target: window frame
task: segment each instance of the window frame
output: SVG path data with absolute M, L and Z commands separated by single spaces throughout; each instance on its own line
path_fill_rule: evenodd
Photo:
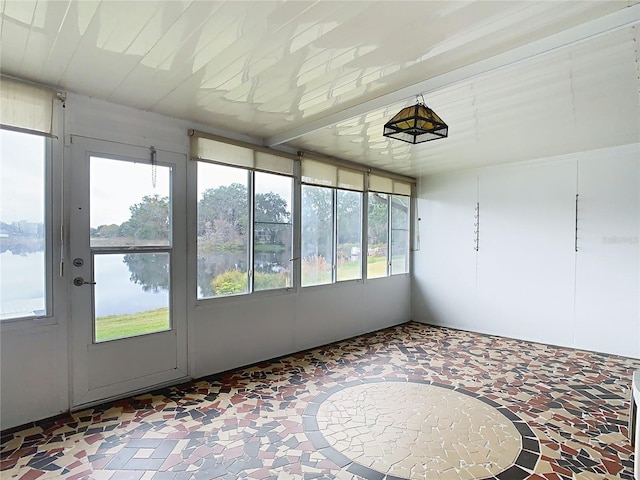
M 389 211 L 389 237 L 388 260 L 388 276 L 410 275 L 411 271 L 411 221 L 411 196 L 393 193 L 395 194 L 390 194 Z M 407 213 L 406 230 L 407 234 L 406 239 L 406 245 L 407 247 L 405 259 L 406 271 L 397 273 L 393 273 L 393 231 L 394 233 L 393 222 L 394 217 L 393 212 L 393 202 L 395 197 L 401 197 L 407 199 Z
M 366 278 L 366 262 L 362 261 L 362 257 L 365 243 L 364 236 L 364 230 L 366 227 L 365 217 L 364 213 L 366 208 L 365 195 L 366 191 L 362 191 L 312 183 L 307 183 L 301 182 L 301 186 L 306 186 L 318 188 L 323 188 L 331 191 L 332 213 L 332 217 L 331 221 L 332 227 L 331 241 L 332 249 L 331 281 L 327 283 L 308 285 L 302 285 L 302 271 L 300 275 L 300 288 L 320 287 L 332 285 L 354 283 L 363 283 Z M 338 280 L 338 193 L 339 191 L 356 193 L 360 195 L 360 222 L 361 226 L 360 243 L 361 260 L 360 267 L 360 278 Z M 301 221 L 299 231 L 300 229 L 301 244 L 303 234 Z M 303 260 L 301 252 L 301 261 Z
M 365 241 L 364 236 L 365 220 L 364 222 L 365 202 L 365 191 L 352 190 L 348 189 L 344 189 L 336 187 L 334 194 L 334 265 L 335 281 L 332 283 L 359 282 L 363 282 L 365 279 L 365 270 L 366 262 L 363 261 L 363 254 Z M 338 279 L 338 257 L 339 241 L 338 237 L 339 233 L 338 225 L 338 195 L 340 191 L 352 193 L 356 193 L 360 195 L 360 239 L 359 243 L 360 257 L 360 273 L 358 278 L 354 278 L 341 280 Z
M 89 253 L 92 275 L 96 276 L 96 257 L 107 255 L 167 254 L 169 270 L 168 309 L 168 328 L 163 330 L 156 330 L 128 336 L 111 338 L 101 340 L 97 340 L 97 320 L 95 308 L 95 289 L 92 293 L 94 305 L 91 317 L 92 323 L 92 345 L 100 345 L 115 341 L 175 331 L 176 327 L 173 302 L 174 298 L 173 291 L 176 286 L 174 270 L 175 264 L 174 224 L 173 220 L 177 215 L 177 206 L 175 200 L 177 194 L 175 178 L 177 165 L 173 163 L 163 162 L 155 162 L 157 166 L 169 169 L 169 203 L 168 207 L 169 225 L 167 244 L 137 245 L 120 245 L 106 246 L 92 245 L 92 235 L 88 233 Z M 89 182 L 91 182 L 92 159 L 100 159 L 148 166 L 153 169 L 153 162 L 137 158 L 133 158 L 120 155 L 112 155 L 96 152 L 87 152 L 87 160 L 89 172 Z M 89 194 L 89 203 L 91 211 L 91 194 Z
M 45 305 L 46 313 L 42 315 L 31 315 L 4 319 L 0 320 L 0 332 L 20 331 L 37 327 L 44 327 L 60 324 L 66 317 L 67 306 L 65 293 L 66 289 L 65 278 L 71 266 L 66 257 L 67 239 L 69 234 L 67 225 L 63 224 L 63 217 L 65 210 L 64 172 L 63 155 L 64 144 L 58 134 L 61 130 L 64 116 L 63 99 L 53 100 L 52 128 L 50 133 L 31 130 L 3 125 L 0 129 L 22 133 L 44 138 L 45 180 L 44 184 L 45 252 Z
M 250 208 L 249 215 L 251 227 L 250 244 L 250 263 L 251 267 L 249 271 L 250 280 L 248 295 L 260 294 L 264 292 L 290 291 L 295 290 L 295 270 L 293 266 L 295 262 L 295 234 L 294 213 L 297 209 L 295 205 L 295 176 L 281 173 L 267 171 L 253 168 L 249 175 L 249 182 L 251 191 L 249 201 Z M 266 223 L 264 222 L 256 222 L 255 217 L 256 195 L 256 173 L 260 173 L 277 176 L 289 179 L 290 185 L 290 204 L 291 208 L 289 225 L 291 226 L 291 248 L 289 252 L 289 269 L 290 286 L 269 289 L 255 290 L 255 229 L 256 223 Z
M 227 301 L 235 301 L 239 298 L 256 298 L 262 296 L 267 296 L 293 293 L 297 290 L 296 286 L 297 278 L 295 265 L 296 239 L 295 225 L 296 199 L 296 169 L 294 164 L 294 171 L 292 175 L 251 167 L 247 167 L 208 159 L 192 158 L 194 164 L 196 192 L 198 183 L 198 168 L 201 163 L 221 166 L 245 171 L 247 175 L 247 200 L 248 204 L 247 215 L 247 292 L 216 296 L 198 297 L 197 264 L 197 244 L 198 240 L 197 225 L 199 220 L 198 207 L 199 198 L 194 197 L 195 203 L 194 211 L 196 228 L 194 234 L 196 256 L 195 301 L 196 307 L 209 304 L 213 302 L 220 303 Z M 255 173 L 262 173 L 284 177 L 289 179 L 291 183 L 291 219 L 292 233 L 290 259 L 290 270 L 291 286 L 271 289 L 254 290 L 255 233 Z
M 391 193 L 367 189 L 367 222 L 366 231 L 367 235 L 366 242 L 367 253 L 368 255 L 369 239 L 368 202 L 370 195 L 378 193 L 386 195 L 388 200 L 387 223 L 387 241 L 386 264 L 386 275 L 377 277 L 368 277 L 368 261 L 364 268 L 367 272 L 366 280 L 376 280 L 382 278 L 405 275 L 411 275 L 411 245 L 412 223 L 412 196 L 398 193 Z M 407 199 L 407 238 L 406 267 L 406 271 L 399 273 L 393 273 L 393 234 L 394 230 L 393 225 L 393 201 L 394 197 L 402 197 Z
M 366 242 L 367 260 L 365 267 L 366 276 L 367 280 L 377 280 L 381 278 L 386 278 L 391 276 L 390 258 L 391 242 L 391 226 L 390 222 L 391 216 L 391 200 L 392 194 L 385 192 L 380 192 L 372 190 L 367 190 L 367 208 L 366 215 L 367 219 Z M 387 226 L 386 241 L 387 249 L 386 247 L 385 275 L 374 277 L 369 277 L 368 273 L 369 240 L 369 200 L 372 194 L 381 194 L 386 195 L 387 199 L 386 226 Z
M 367 280 L 401 275 L 410 276 L 413 243 L 415 179 L 349 162 L 299 151 L 295 154 L 244 141 L 227 138 L 201 131 L 190 129 L 188 133 L 191 138 L 189 159 L 193 161 L 188 180 L 192 190 L 197 190 L 197 162 L 216 164 L 245 170 L 289 177 L 293 181 L 291 211 L 292 256 L 291 263 L 292 287 L 257 291 L 254 290 L 255 234 L 255 198 L 254 175 L 251 175 L 250 222 L 250 258 L 248 262 L 251 274 L 250 292 L 220 296 L 197 298 L 197 274 L 190 276 L 189 287 L 196 309 L 212 302 L 233 302 L 246 296 L 253 298 L 263 295 L 275 295 L 295 293 L 301 288 L 316 287 L 330 287 L 351 282 L 367 283 Z M 328 188 L 332 190 L 332 254 L 331 283 L 302 286 L 302 270 L 303 200 L 302 195 L 303 185 Z M 360 279 L 337 280 L 338 235 L 337 190 L 357 192 L 361 195 L 361 224 L 360 245 L 361 258 Z M 367 277 L 368 230 L 369 226 L 368 218 L 369 196 L 371 192 L 383 193 L 389 197 L 389 205 L 386 220 L 387 226 L 386 239 L 388 245 L 385 265 L 386 271 L 384 277 Z M 391 200 L 394 195 L 409 197 L 407 258 L 407 272 L 392 274 L 392 216 Z M 218 142 L 253 151 L 253 161 L 244 152 L 238 157 L 224 158 L 225 146 L 218 147 L 199 143 L 200 140 Z M 186 212 L 190 218 L 190 242 L 197 243 L 197 233 L 193 227 L 198 221 L 196 208 Z M 283 167 L 283 163 L 260 163 L 259 154 L 266 154 L 291 161 L 291 167 Z M 197 272 L 197 254 L 189 255 L 191 267 Z M 305 171 L 305 162 L 312 164 L 324 164 L 325 168 L 314 168 Z M 195 192 L 189 195 L 191 204 L 196 205 L 199 201 Z M 362 182 L 349 176 L 350 172 L 361 176 Z M 369 189 L 373 182 L 374 189 Z
M 54 176 L 57 172 L 54 163 L 54 148 L 53 141 L 55 137 L 24 129 L 1 126 L 0 130 L 13 132 L 43 139 L 43 180 L 41 186 L 43 190 L 43 195 L 44 251 L 44 305 L 45 313 L 41 315 L 33 314 L 0 319 L 1 325 L 17 324 L 21 322 L 51 323 L 56 323 L 54 319 L 56 312 L 54 301 L 54 264 L 55 260 L 54 249 L 54 222 L 55 222 L 53 205 L 54 191 Z
M 324 185 L 301 183 L 302 187 L 307 187 L 325 189 L 330 191 L 331 211 L 331 249 L 331 265 L 330 269 L 331 277 L 329 282 L 306 285 L 303 284 L 303 278 L 302 263 L 304 260 L 302 251 L 303 249 L 303 212 L 301 211 L 301 218 L 299 226 L 301 247 L 300 258 L 301 267 L 300 278 L 300 287 L 302 288 L 317 287 L 329 285 L 336 283 L 336 265 L 335 261 L 336 255 L 335 241 L 336 237 L 336 205 L 335 188 Z M 304 201 L 304 193 L 301 187 L 301 197 L 300 210 L 302 210 L 302 206 Z

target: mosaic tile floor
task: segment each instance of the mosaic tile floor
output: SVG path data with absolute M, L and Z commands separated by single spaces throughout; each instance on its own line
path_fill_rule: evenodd
M 633 479 L 633 455 L 626 429 L 632 371 L 640 368 L 640 361 L 410 323 L 243 369 L 3 432 L 0 450 L 0 477 L 30 480 L 56 478 L 110 480 L 293 479 L 444 480 L 496 479 L 500 480 Z

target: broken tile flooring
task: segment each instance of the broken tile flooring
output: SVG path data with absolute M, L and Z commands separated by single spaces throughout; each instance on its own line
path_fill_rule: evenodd
M 626 435 L 632 371 L 640 368 L 638 360 L 459 331 L 411 322 L 381 331 L 189 383 L 35 423 L 1 433 L 0 477 L 30 480 L 50 478 L 112 480 L 288 479 L 451 480 L 492 479 L 506 480 L 633 479 L 633 450 Z

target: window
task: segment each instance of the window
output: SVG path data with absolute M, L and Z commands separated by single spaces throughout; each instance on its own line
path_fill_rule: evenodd
M 292 260 L 294 256 L 293 240 L 299 227 L 300 285 L 304 287 L 363 279 L 364 267 L 369 279 L 409 272 L 410 184 L 387 176 L 368 174 L 369 190 L 365 198 L 365 173 L 349 166 L 304 157 L 300 165 L 300 226 L 293 225 L 293 198 L 294 158 L 259 147 L 219 138 L 205 133 L 191 131 L 191 158 L 197 161 L 198 220 L 197 225 L 198 299 L 251 293 L 294 286 Z M 363 232 L 363 221 L 366 213 L 368 230 Z M 368 237 L 364 248 L 364 232 Z
M 193 132 L 191 150 L 192 159 L 197 159 L 197 192 L 198 197 L 197 228 L 197 262 L 198 290 L 197 297 L 201 299 L 245 294 L 269 290 L 290 288 L 293 284 L 293 272 L 290 264 L 293 254 L 293 227 L 292 223 L 293 199 L 293 163 L 292 159 L 203 136 Z
M 391 275 L 409 273 L 409 230 L 410 226 L 409 221 L 410 197 L 397 195 L 391 196 L 391 223 L 392 227 L 391 234 Z
M 301 233 L 302 249 L 302 286 L 326 284 L 339 281 L 362 279 L 361 253 L 362 249 L 362 210 L 364 182 L 364 174 L 330 164 L 304 159 L 302 165 L 302 229 Z
M 389 195 L 384 193 L 369 192 L 368 197 L 368 233 L 367 256 L 367 278 L 376 278 L 383 277 L 388 275 L 388 262 L 387 257 L 388 251 L 389 199 Z
M 92 155 L 89 159 L 90 240 L 95 284 L 94 291 L 94 339 L 96 343 L 169 330 L 172 317 L 170 295 L 172 244 L 172 167 L 167 165 L 155 165 Z
M 248 275 L 249 255 L 249 205 L 248 188 L 249 172 L 244 169 L 198 162 L 198 212 L 197 235 L 198 281 L 198 298 L 203 298 L 248 293 L 249 289 Z
M 410 229 L 410 200 L 411 186 L 407 183 L 376 175 L 369 175 L 368 209 L 367 256 L 367 278 L 377 278 L 389 275 L 409 273 Z
M 254 267 L 253 282 L 254 291 L 266 290 L 280 288 L 287 288 L 292 286 L 292 271 L 291 267 L 292 249 L 292 181 L 291 177 L 260 172 L 255 172 L 254 217 Z
M 51 138 L 53 127 L 53 91 L 0 75 L 0 163 L 0 320 L 52 316 L 52 271 L 53 259 L 51 229 L 52 214 L 50 198 L 52 186 Z
M 302 185 L 302 217 L 301 248 L 302 252 L 301 261 L 302 286 L 308 286 L 333 283 L 333 189 L 325 187 Z
M 50 183 L 48 175 L 46 145 L 49 140 L 42 136 L 5 130 L 0 131 L 0 320 L 45 316 L 49 314 L 50 294 L 50 283 L 48 279 L 48 267 L 47 237 L 49 229 L 47 220 L 49 216 L 44 203 Z
M 337 216 L 337 281 L 362 279 L 362 264 L 361 260 L 362 238 L 362 202 L 363 196 L 361 192 L 342 190 L 336 190 Z

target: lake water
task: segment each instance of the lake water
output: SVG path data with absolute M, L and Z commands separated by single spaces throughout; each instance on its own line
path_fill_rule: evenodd
M 45 305 L 44 295 L 45 291 L 45 259 L 43 251 L 19 255 L 15 255 L 9 251 L 0 253 L 0 319 L 21 317 L 44 313 Z
M 119 254 L 95 255 L 95 313 L 96 317 L 118 314 L 133 313 L 169 306 L 169 295 L 167 288 L 158 288 L 154 289 L 149 287 L 158 276 L 167 277 L 162 279 L 164 285 L 168 286 L 168 254 L 154 254 L 144 253 L 127 256 Z M 132 268 L 125 262 L 125 257 L 132 257 L 140 262 L 134 263 L 130 261 Z M 136 278 L 143 283 L 137 283 L 131 278 Z M 152 267 L 161 267 L 159 272 Z M 143 266 L 136 269 L 139 264 Z
M 117 314 L 132 313 L 169 306 L 168 284 L 169 280 L 168 254 L 141 253 L 126 256 L 129 263 L 125 263 L 125 254 L 95 255 L 95 308 L 97 317 Z M 0 253 L 0 318 L 5 319 L 44 314 L 45 302 L 45 257 L 43 251 L 17 255 L 7 251 Z M 211 254 L 199 259 L 198 277 L 199 297 L 212 296 L 211 281 L 215 276 L 227 270 L 236 268 L 246 272 L 247 265 L 246 253 L 227 253 L 223 254 Z M 256 270 L 273 273 L 286 269 L 289 265 L 289 252 L 256 253 Z M 75 267 L 67 263 L 66 274 L 75 276 Z
M 146 285 L 132 281 L 132 272 L 124 260 L 125 255 L 98 255 L 95 264 L 95 295 L 96 317 L 126 313 L 134 313 L 169 306 L 169 295 L 165 288 L 153 288 L 145 290 Z M 45 302 L 44 267 L 45 263 L 44 252 L 38 252 L 21 255 L 15 255 L 8 251 L 0 253 L 0 318 L 16 318 L 43 313 Z M 157 257 L 154 262 L 145 262 L 135 278 L 145 281 L 145 273 L 148 278 L 159 274 L 148 266 L 155 267 L 159 264 L 168 273 L 167 258 Z M 150 254 L 136 254 L 137 259 L 146 260 Z M 73 267 L 67 264 L 67 275 L 74 275 Z M 164 284 L 169 284 L 165 278 Z M 75 288 L 90 288 L 87 286 Z

